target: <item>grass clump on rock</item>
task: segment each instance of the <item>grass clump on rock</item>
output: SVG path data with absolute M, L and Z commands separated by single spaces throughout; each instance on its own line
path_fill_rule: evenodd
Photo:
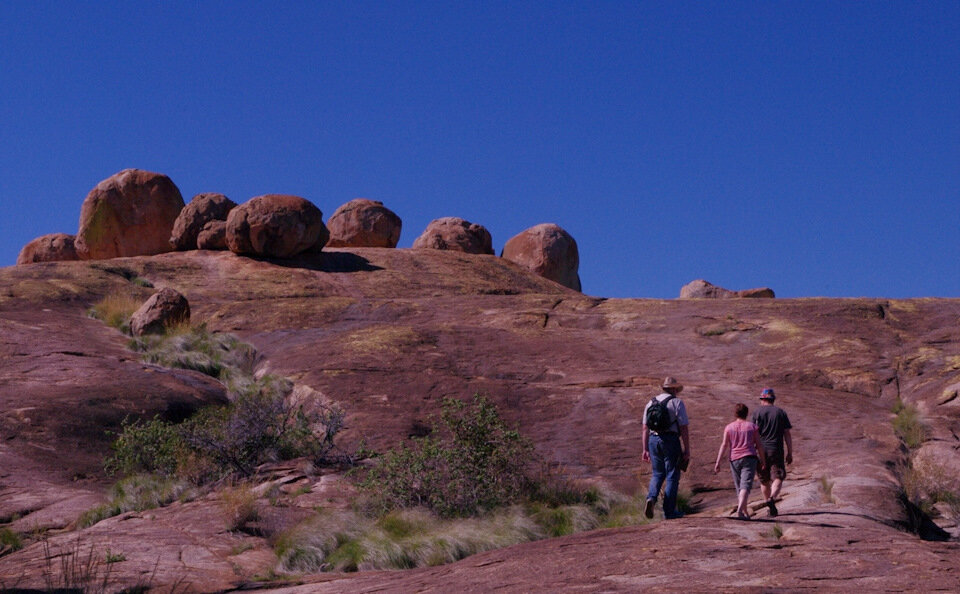
M 893 422 L 894 431 L 906 447 L 911 450 L 919 448 L 928 436 L 928 430 L 926 426 L 922 421 L 918 410 L 915 406 L 904 403 L 898 399 L 894 407 L 895 416 Z
M 141 306 L 141 300 L 128 293 L 115 292 L 108 295 L 92 306 L 88 311 L 88 315 L 103 322 L 108 325 L 125 333 L 129 333 L 129 321 L 131 316 Z

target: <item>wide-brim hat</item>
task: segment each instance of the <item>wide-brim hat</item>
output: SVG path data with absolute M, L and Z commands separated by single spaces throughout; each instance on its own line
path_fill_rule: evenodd
M 667 376 L 664 380 L 661 387 L 664 389 L 674 389 L 679 392 L 683 389 L 683 385 L 672 376 Z
M 761 400 L 765 400 L 774 401 L 776 397 L 773 388 L 766 388 L 762 390 L 760 397 Z

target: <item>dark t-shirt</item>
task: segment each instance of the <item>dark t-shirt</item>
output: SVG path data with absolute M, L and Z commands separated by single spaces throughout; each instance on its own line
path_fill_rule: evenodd
M 783 436 L 785 431 L 793 428 L 785 411 L 773 405 L 760 405 L 753 414 L 752 421 L 758 427 L 761 441 L 767 453 L 783 455 Z

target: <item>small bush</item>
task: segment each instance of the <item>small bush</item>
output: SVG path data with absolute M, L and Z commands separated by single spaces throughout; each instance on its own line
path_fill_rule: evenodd
M 292 386 L 288 380 L 268 375 L 245 384 L 229 407 L 205 409 L 183 424 L 182 434 L 187 445 L 193 450 L 211 459 L 222 469 L 248 477 L 258 465 L 270 461 L 306 457 L 318 462 L 326 460 L 326 456 L 334 449 L 334 437 L 342 426 L 344 414 L 339 408 L 331 406 L 319 406 L 311 413 L 302 406 L 292 405 L 288 397 Z
M 109 474 L 130 475 L 140 473 L 151 473 L 169 476 L 176 472 L 181 461 L 186 455 L 186 446 L 178 427 L 155 416 L 152 420 L 146 421 L 139 420 L 135 421 L 124 420 L 118 438 L 110 445 L 113 453 L 105 462 L 105 468 Z
M 473 515 L 518 501 L 532 491 L 532 483 L 526 471 L 532 452 L 532 445 L 515 430 L 506 426 L 493 405 L 484 396 L 477 394 L 470 405 L 460 400 L 447 399 L 443 402 L 439 426 L 434 428 L 429 436 L 417 439 L 409 446 L 401 445 L 382 456 L 379 465 L 370 470 L 359 486 L 373 495 L 382 510 L 422 506 L 435 511 L 444 517 Z
M 23 547 L 22 541 L 19 535 L 8 528 L 0 528 L 0 553 L 5 552 L 13 552 L 19 550 Z
M 907 448 L 912 449 L 918 448 L 928 438 L 928 430 L 921 420 L 919 412 L 915 406 L 901 403 L 895 407 L 897 412 L 893 422 L 894 431 Z

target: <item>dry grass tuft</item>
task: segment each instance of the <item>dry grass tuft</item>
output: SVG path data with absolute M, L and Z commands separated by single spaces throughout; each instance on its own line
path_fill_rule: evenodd
M 126 333 L 129 329 L 129 320 L 132 315 L 142 304 L 141 300 L 127 293 L 114 292 L 108 295 L 93 305 L 87 313 L 92 317 L 100 320 L 112 327 Z

